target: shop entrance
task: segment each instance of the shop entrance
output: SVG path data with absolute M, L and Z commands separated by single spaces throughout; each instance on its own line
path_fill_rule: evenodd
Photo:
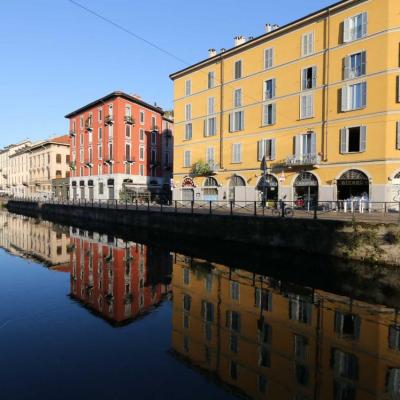
M 348 170 L 337 180 L 338 200 L 357 200 L 363 198 L 367 200 L 369 196 L 369 180 L 367 176 L 362 172 L 358 170 Z

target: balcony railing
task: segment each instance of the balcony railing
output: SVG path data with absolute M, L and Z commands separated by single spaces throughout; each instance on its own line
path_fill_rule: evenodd
M 127 124 L 131 125 L 135 125 L 135 121 L 133 117 L 131 116 L 127 116 L 127 114 L 124 118 L 124 120 L 126 123 Z
M 74 130 L 70 130 L 69 132 L 69 136 L 71 137 L 75 137 L 76 136 L 76 132 Z
M 158 132 L 159 128 L 157 125 L 153 125 L 151 128 L 151 131 L 156 132 Z
M 106 125 L 113 125 L 114 121 L 113 115 L 107 115 L 104 119 L 105 126 Z
M 124 164 L 134 164 L 136 162 L 135 159 L 135 158 L 131 159 L 128 159 L 124 161 Z
M 287 157 L 284 163 L 287 167 L 304 166 L 313 166 L 320 165 L 321 163 L 321 158 L 319 155 L 313 154 L 307 154 L 303 155 L 295 155 Z
M 85 127 L 86 131 L 90 132 L 91 131 L 93 130 L 92 124 L 92 120 L 90 119 L 88 119 L 85 124 Z

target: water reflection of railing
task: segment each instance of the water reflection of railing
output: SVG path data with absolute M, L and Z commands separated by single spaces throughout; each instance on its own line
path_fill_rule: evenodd
M 241 270 L 231 270 L 225 266 L 190 260 L 176 254 L 173 275 L 174 308 L 172 341 L 174 354 L 180 359 L 226 385 L 252 398 L 287 399 L 356 399 L 397 398 L 400 388 L 400 331 L 395 310 L 358 301 L 319 290 L 315 290 L 288 285 L 264 276 Z
M 171 260 L 169 252 L 151 250 L 145 245 L 127 241 L 107 235 L 71 228 L 71 241 L 72 245 L 71 260 L 71 296 L 93 312 L 115 325 L 126 324 L 138 317 L 147 313 L 160 304 L 170 293 Z

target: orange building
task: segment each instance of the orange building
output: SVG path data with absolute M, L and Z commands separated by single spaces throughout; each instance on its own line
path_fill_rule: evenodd
M 173 272 L 173 323 L 172 346 L 178 358 L 233 391 L 254 399 L 293 400 L 317 399 L 322 400 L 353 400 L 398 399 L 400 391 L 400 322 L 396 311 L 387 307 L 374 305 L 318 290 L 291 285 L 255 273 L 176 255 Z
M 170 291 L 170 283 L 172 263 L 169 252 L 153 250 L 144 245 L 125 241 L 112 237 L 71 228 L 71 296 L 103 318 L 116 325 L 128 323 L 139 316 L 148 312 L 163 301 Z
M 164 116 L 164 111 L 155 105 L 150 105 L 136 96 L 132 96 L 122 92 L 114 92 L 104 97 L 94 101 L 66 115 L 70 122 L 71 173 L 70 194 L 71 199 L 97 200 L 130 199 L 144 197 L 157 193 L 169 193 L 172 173 L 172 142 L 173 122 Z

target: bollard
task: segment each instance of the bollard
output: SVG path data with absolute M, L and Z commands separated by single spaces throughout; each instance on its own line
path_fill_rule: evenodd
M 254 205 L 254 216 L 257 216 L 257 203 L 255 200 Z
M 212 212 L 212 201 L 210 201 L 209 204 L 209 213 L 211 216 Z
M 232 217 L 233 213 L 233 202 L 231 199 L 230 204 L 230 214 Z

